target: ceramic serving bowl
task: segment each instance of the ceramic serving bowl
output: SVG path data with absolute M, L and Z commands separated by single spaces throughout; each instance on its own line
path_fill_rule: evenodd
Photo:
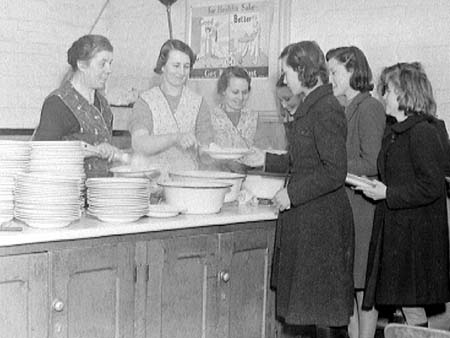
M 188 214 L 210 214 L 219 212 L 223 205 L 225 196 L 229 191 L 232 184 L 226 182 L 214 181 L 194 182 L 173 180 L 173 181 L 157 182 L 163 189 L 164 198 L 166 203 L 176 207 Z
M 196 182 L 215 181 L 227 183 L 231 183 L 232 185 L 230 190 L 225 196 L 224 202 L 231 202 L 236 200 L 240 191 L 242 183 L 245 178 L 245 174 L 227 172 L 225 171 L 218 171 L 196 170 L 192 170 L 188 171 L 174 171 L 169 173 L 169 175 L 173 180 L 189 182 Z

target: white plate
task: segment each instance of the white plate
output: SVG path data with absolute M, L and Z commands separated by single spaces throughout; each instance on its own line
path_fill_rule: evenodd
M 244 153 L 234 153 L 210 152 L 206 152 L 210 157 L 214 159 L 227 160 L 236 160 L 242 158 L 248 152 Z
M 369 179 L 352 174 L 348 173 L 345 180 L 346 183 L 353 186 L 365 188 L 369 188 L 374 187 L 374 183 Z
M 65 227 L 69 225 L 74 221 L 70 220 L 38 220 L 34 219 L 32 220 L 28 220 L 22 219 L 22 221 L 32 228 L 50 229 L 55 228 L 61 228 Z
M 251 152 L 251 150 L 247 148 L 228 148 L 216 146 L 211 146 L 209 147 L 203 147 L 202 146 L 201 151 L 206 153 L 211 157 L 215 159 L 224 159 L 233 160 L 238 159 Z
M 149 210 L 146 216 L 160 218 L 165 218 L 174 217 L 178 215 L 183 211 L 178 208 L 167 204 L 152 204 L 149 206 Z
M 119 167 L 114 167 L 109 169 L 109 171 L 113 173 L 115 177 L 128 177 L 143 178 L 141 177 L 150 178 L 154 178 L 159 177 L 160 173 L 159 169 L 155 168 L 134 168 L 130 166 L 117 166 Z

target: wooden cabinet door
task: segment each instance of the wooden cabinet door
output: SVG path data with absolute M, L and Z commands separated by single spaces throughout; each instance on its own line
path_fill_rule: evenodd
M 273 240 L 273 230 L 258 229 L 249 231 L 240 231 L 220 235 L 220 253 L 221 261 L 219 274 L 219 282 L 220 308 L 219 313 L 220 321 L 218 337 L 240 338 L 242 337 L 253 338 L 271 337 L 272 326 L 267 319 L 272 317 L 272 305 L 271 294 L 269 290 L 269 282 L 270 264 Z
M 198 338 L 213 337 L 215 332 L 216 318 L 216 289 L 217 285 L 215 255 L 217 251 L 217 235 L 201 235 L 197 236 L 174 238 L 162 240 L 149 241 L 146 246 L 148 268 L 145 299 L 145 338 Z
M 37 338 L 48 337 L 49 327 L 49 318 L 48 295 L 49 297 L 48 278 L 49 273 L 48 266 L 48 256 L 45 252 L 44 253 L 30 254 L 0 257 L 0 337 L 5 338 Z
M 121 243 L 120 244 L 92 247 L 76 248 L 54 251 L 52 259 L 53 265 L 52 309 L 52 337 L 79 338 L 104 338 L 133 337 L 134 297 L 134 243 Z

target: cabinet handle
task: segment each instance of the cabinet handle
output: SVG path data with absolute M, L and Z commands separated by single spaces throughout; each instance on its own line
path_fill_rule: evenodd
M 54 311 L 59 312 L 63 311 L 65 305 L 64 302 L 58 299 L 57 299 L 53 301 L 52 306 L 54 310 Z
M 226 271 L 220 271 L 219 273 L 219 277 L 223 282 L 227 283 L 230 279 L 230 274 L 229 272 L 225 270 Z

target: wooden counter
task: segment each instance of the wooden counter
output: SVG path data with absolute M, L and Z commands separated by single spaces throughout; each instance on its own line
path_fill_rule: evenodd
M 185 215 L 167 219 L 145 218 L 131 224 L 106 224 L 87 216 L 65 228 L 48 230 L 31 229 L 21 223 L 13 224 L 24 226 L 24 230 L 18 233 L 0 232 L 0 338 L 17 337 L 91 337 L 100 338 L 123 337 L 200 337 L 273 337 L 275 329 L 273 293 L 268 288 L 275 227 L 276 213 L 269 207 L 246 207 L 226 206 L 221 213 L 213 215 Z

